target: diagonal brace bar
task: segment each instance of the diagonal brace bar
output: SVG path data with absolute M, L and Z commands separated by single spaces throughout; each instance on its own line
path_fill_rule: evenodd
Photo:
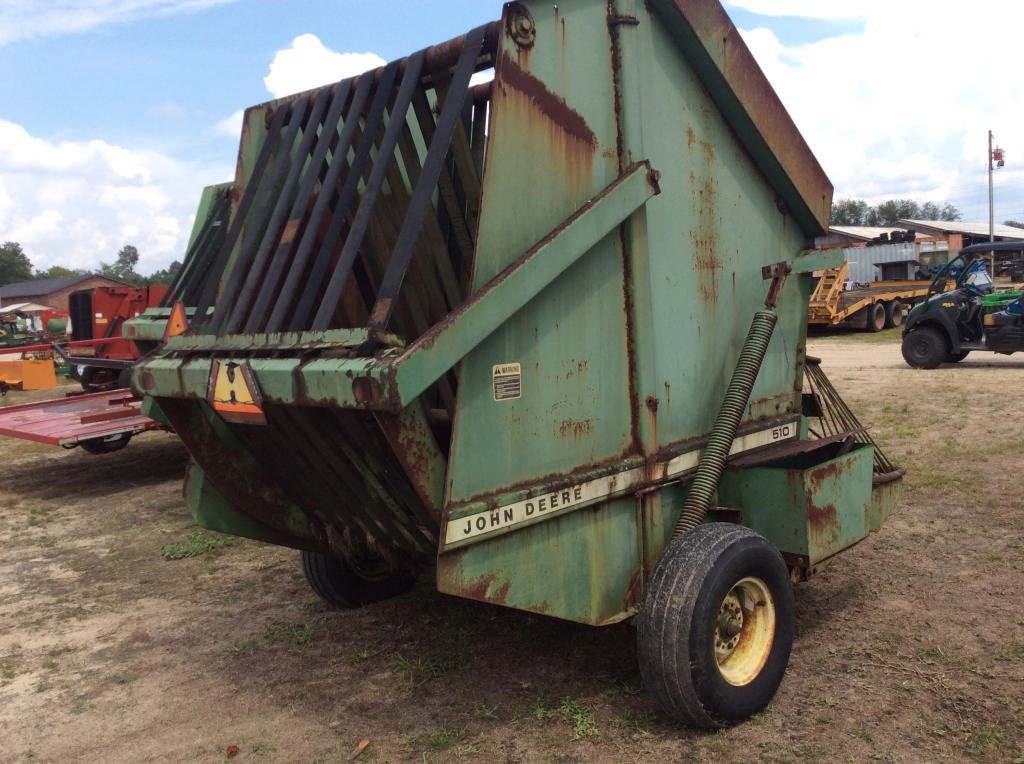
M 585 254 L 660 191 L 658 184 L 659 175 L 646 161 L 633 166 L 474 294 L 467 302 L 415 342 L 394 363 L 398 391 L 403 404 L 412 401 L 449 370 Z

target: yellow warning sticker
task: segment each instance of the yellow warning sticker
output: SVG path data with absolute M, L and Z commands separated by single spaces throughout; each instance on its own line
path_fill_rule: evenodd
M 227 422 L 239 424 L 265 425 L 267 421 L 263 408 L 262 399 L 254 376 L 248 363 L 222 360 L 214 360 L 211 369 L 208 398 L 215 411 Z

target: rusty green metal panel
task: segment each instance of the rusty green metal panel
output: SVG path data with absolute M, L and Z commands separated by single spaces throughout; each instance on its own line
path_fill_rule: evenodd
M 522 69 L 539 81 L 537 93 L 553 94 L 579 115 L 600 111 L 595 136 L 609 115 L 617 118 L 615 133 L 597 144 L 623 143 L 631 151 L 627 160 L 645 159 L 661 174 L 661 192 L 631 218 L 625 231 L 594 249 L 578 268 L 543 293 L 462 362 L 462 403 L 456 421 L 449 478 L 452 518 L 462 519 L 463 506 L 506 505 L 502 496 L 517 484 L 542 483 L 547 476 L 568 475 L 636 453 L 651 455 L 701 437 L 710 429 L 754 311 L 765 299 L 760 267 L 781 261 L 793 262 L 809 244 L 808 229 L 778 204 L 778 194 L 711 95 L 685 43 L 639 3 L 625 9 L 639 22 L 610 27 L 604 3 L 548 4 L 523 2 L 536 22 L 536 39 L 528 52 L 516 51 L 512 39 L 497 69 L 498 93 L 502 93 L 502 64 L 515 56 L 517 79 Z M 490 154 L 480 235 L 488 257 L 499 258 L 506 242 L 518 243 L 504 215 L 490 244 L 488 220 L 502 211 L 487 205 L 488 195 L 522 199 L 516 218 L 542 219 L 561 211 L 551 195 L 560 191 L 570 205 L 575 187 L 551 183 L 537 200 L 527 190 L 537 173 L 574 157 L 548 155 L 539 147 L 518 146 L 507 160 L 500 146 Z M 808 277 L 788 284 L 779 307 L 780 323 L 754 393 L 748 422 L 798 416 Z M 649 541 L 645 551 L 625 532 L 602 544 L 607 560 L 601 579 L 588 582 L 594 590 L 619 592 L 619 613 L 629 608 L 628 588 L 641 568 L 652 566 L 671 531 L 675 507 L 668 497 L 653 495 L 632 509 Z M 451 556 L 443 549 L 439 561 L 439 588 L 459 594 L 469 566 L 478 574 L 492 547 L 520 556 L 514 569 L 531 570 L 534 556 L 533 530 L 517 532 L 523 543 L 514 548 L 503 535 Z M 495 104 L 494 135 L 529 135 L 553 128 L 543 106 L 549 96 L 540 94 L 506 114 Z M 532 585 L 521 600 L 513 583 L 504 599 L 527 610 L 538 586 L 554 593 L 579 587 L 571 563 Z M 522 398 L 496 403 L 488 387 L 492 370 L 505 363 L 522 366 Z M 573 59 L 572 46 L 586 40 L 591 47 L 611 50 L 613 55 L 587 69 L 563 68 L 557 62 Z M 596 623 L 617 617 L 604 599 L 588 596 L 579 599 L 574 617 Z M 587 551 L 563 551 L 572 560 Z
M 292 528 L 293 532 L 286 534 L 260 523 L 234 506 L 207 478 L 201 467 L 194 461 L 190 461 L 186 474 L 184 494 L 195 521 L 201 527 L 223 533 L 272 544 L 294 547 L 300 549 L 315 548 L 311 530 L 300 526 Z
M 439 590 L 477 600 L 584 623 L 603 625 L 623 620 L 641 600 L 643 577 L 639 563 L 642 546 L 636 501 L 630 497 L 603 503 L 590 509 L 572 513 L 487 542 L 461 548 L 442 557 Z M 617 585 L 619 571 L 627 571 L 627 589 L 624 593 Z
M 809 236 L 827 232 L 830 217 L 833 188 L 820 165 L 720 3 L 715 0 L 649 0 L 644 5 L 651 9 L 676 46 L 685 52 L 689 64 L 713 99 L 717 108 L 743 144 L 749 156 L 779 194 L 782 201 Z
M 818 564 L 864 539 L 877 525 L 872 519 L 872 474 L 873 446 L 860 444 L 847 454 L 823 460 L 815 453 L 814 458 L 794 457 L 770 465 L 727 472 L 720 485 L 719 500 L 723 505 L 740 509 L 743 523 L 767 538 L 783 552 L 803 558 L 806 567 Z

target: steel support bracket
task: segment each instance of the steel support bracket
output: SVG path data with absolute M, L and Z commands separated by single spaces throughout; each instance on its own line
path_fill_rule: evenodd
M 660 192 L 657 172 L 646 161 L 634 165 L 478 291 L 460 308 L 417 340 L 393 363 L 401 407 L 407 405 L 456 364 L 611 232 Z

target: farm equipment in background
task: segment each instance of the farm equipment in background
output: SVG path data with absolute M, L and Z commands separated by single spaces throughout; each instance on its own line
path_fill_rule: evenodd
M 164 295 L 157 307 L 152 307 L 124 325 L 123 336 L 137 347 L 143 357 L 160 347 L 170 333 L 176 333 L 177 327 L 169 333 L 168 324 L 174 311 L 179 310 L 187 322 L 194 319 L 198 304 L 203 303 L 203 314 L 208 315 L 212 310 L 212 294 L 216 288 L 215 261 L 221 251 L 228 227 L 234 183 L 225 183 L 206 187 L 203 191 L 183 265 L 174 282 Z
M 40 347 L 33 344 L 50 338 L 50 325 L 55 323 L 52 317 L 58 312 L 45 306 L 28 303 L 0 307 L 0 397 L 12 389 L 32 391 L 51 388 L 57 385 L 56 371 L 52 362 L 52 353 L 48 344 Z
M 929 281 L 889 281 L 849 284 L 849 267 L 846 262 L 837 269 L 829 269 L 821 272 L 810 299 L 808 320 L 811 325 L 832 327 L 843 326 L 865 329 L 872 332 L 899 326 L 903 323 L 905 311 L 928 294 Z
M 72 293 L 69 298 L 70 320 L 73 343 L 103 340 L 90 345 L 91 353 L 76 355 L 71 348 L 56 344 L 55 350 L 70 368 L 72 377 L 80 382 L 84 390 L 91 392 L 128 388 L 130 384 L 130 369 L 140 355 L 132 342 L 123 338 L 122 334 L 125 323 L 143 314 L 148 308 L 160 305 L 170 287 L 164 285 L 142 286 L 97 287 Z M 83 348 L 83 343 L 72 347 Z
M 926 300 L 913 309 L 909 315 L 903 334 L 902 353 L 907 363 L 914 368 L 933 369 L 944 363 L 957 363 L 976 351 L 985 351 L 1008 355 L 1024 350 L 1024 309 L 1021 304 L 1023 292 L 1019 290 L 996 291 L 989 269 L 989 254 L 1003 255 L 1024 253 L 1024 241 L 977 244 L 965 248 L 938 273 L 932 283 Z
M 79 313 L 80 337 L 99 333 L 101 338 L 81 339 L 53 346 L 56 352 L 85 371 L 79 372 L 84 389 L 104 385 L 108 388 L 99 392 L 71 394 L 61 399 L 0 408 L 0 435 L 70 448 L 79 447 L 91 454 L 107 454 L 124 448 L 134 436 L 146 431 L 169 428 L 168 423 L 141 413 L 142 399 L 129 389 L 129 370 L 142 353 L 150 352 L 162 342 L 172 310 L 166 307 L 173 295 L 185 300 L 195 299 L 196 289 L 218 249 L 221 228 L 226 225 L 231 183 L 205 188 L 182 268 L 171 287 L 105 289 L 73 294 L 73 306 Z M 42 345 L 28 350 L 50 351 L 51 345 Z M 194 311 L 181 308 L 183 314 L 194 315 Z M 155 300 L 159 301 L 159 307 L 146 307 Z M 105 376 L 93 375 L 98 371 L 104 372 Z
M 788 665 L 794 625 L 792 586 L 879 527 L 899 498 L 902 472 L 889 463 L 804 350 L 813 272 L 840 266 L 837 256 L 807 248 L 829 225 L 831 185 L 720 4 L 711 0 L 565 0 L 505 3 L 502 20 L 357 77 L 251 108 L 246 111 L 229 226 L 186 331 L 136 365 L 132 386 L 147 394 L 145 410 L 170 422 L 192 456 L 184 491 L 198 525 L 299 549 L 304 573 L 317 594 L 337 606 L 355 607 L 396 595 L 429 569 L 444 593 L 597 626 L 636 620 L 639 660 L 645 682 L 667 714 L 698 727 L 731 725 L 761 710 L 772 698 Z M 490 70 L 494 81 L 471 87 L 472 74 Z

